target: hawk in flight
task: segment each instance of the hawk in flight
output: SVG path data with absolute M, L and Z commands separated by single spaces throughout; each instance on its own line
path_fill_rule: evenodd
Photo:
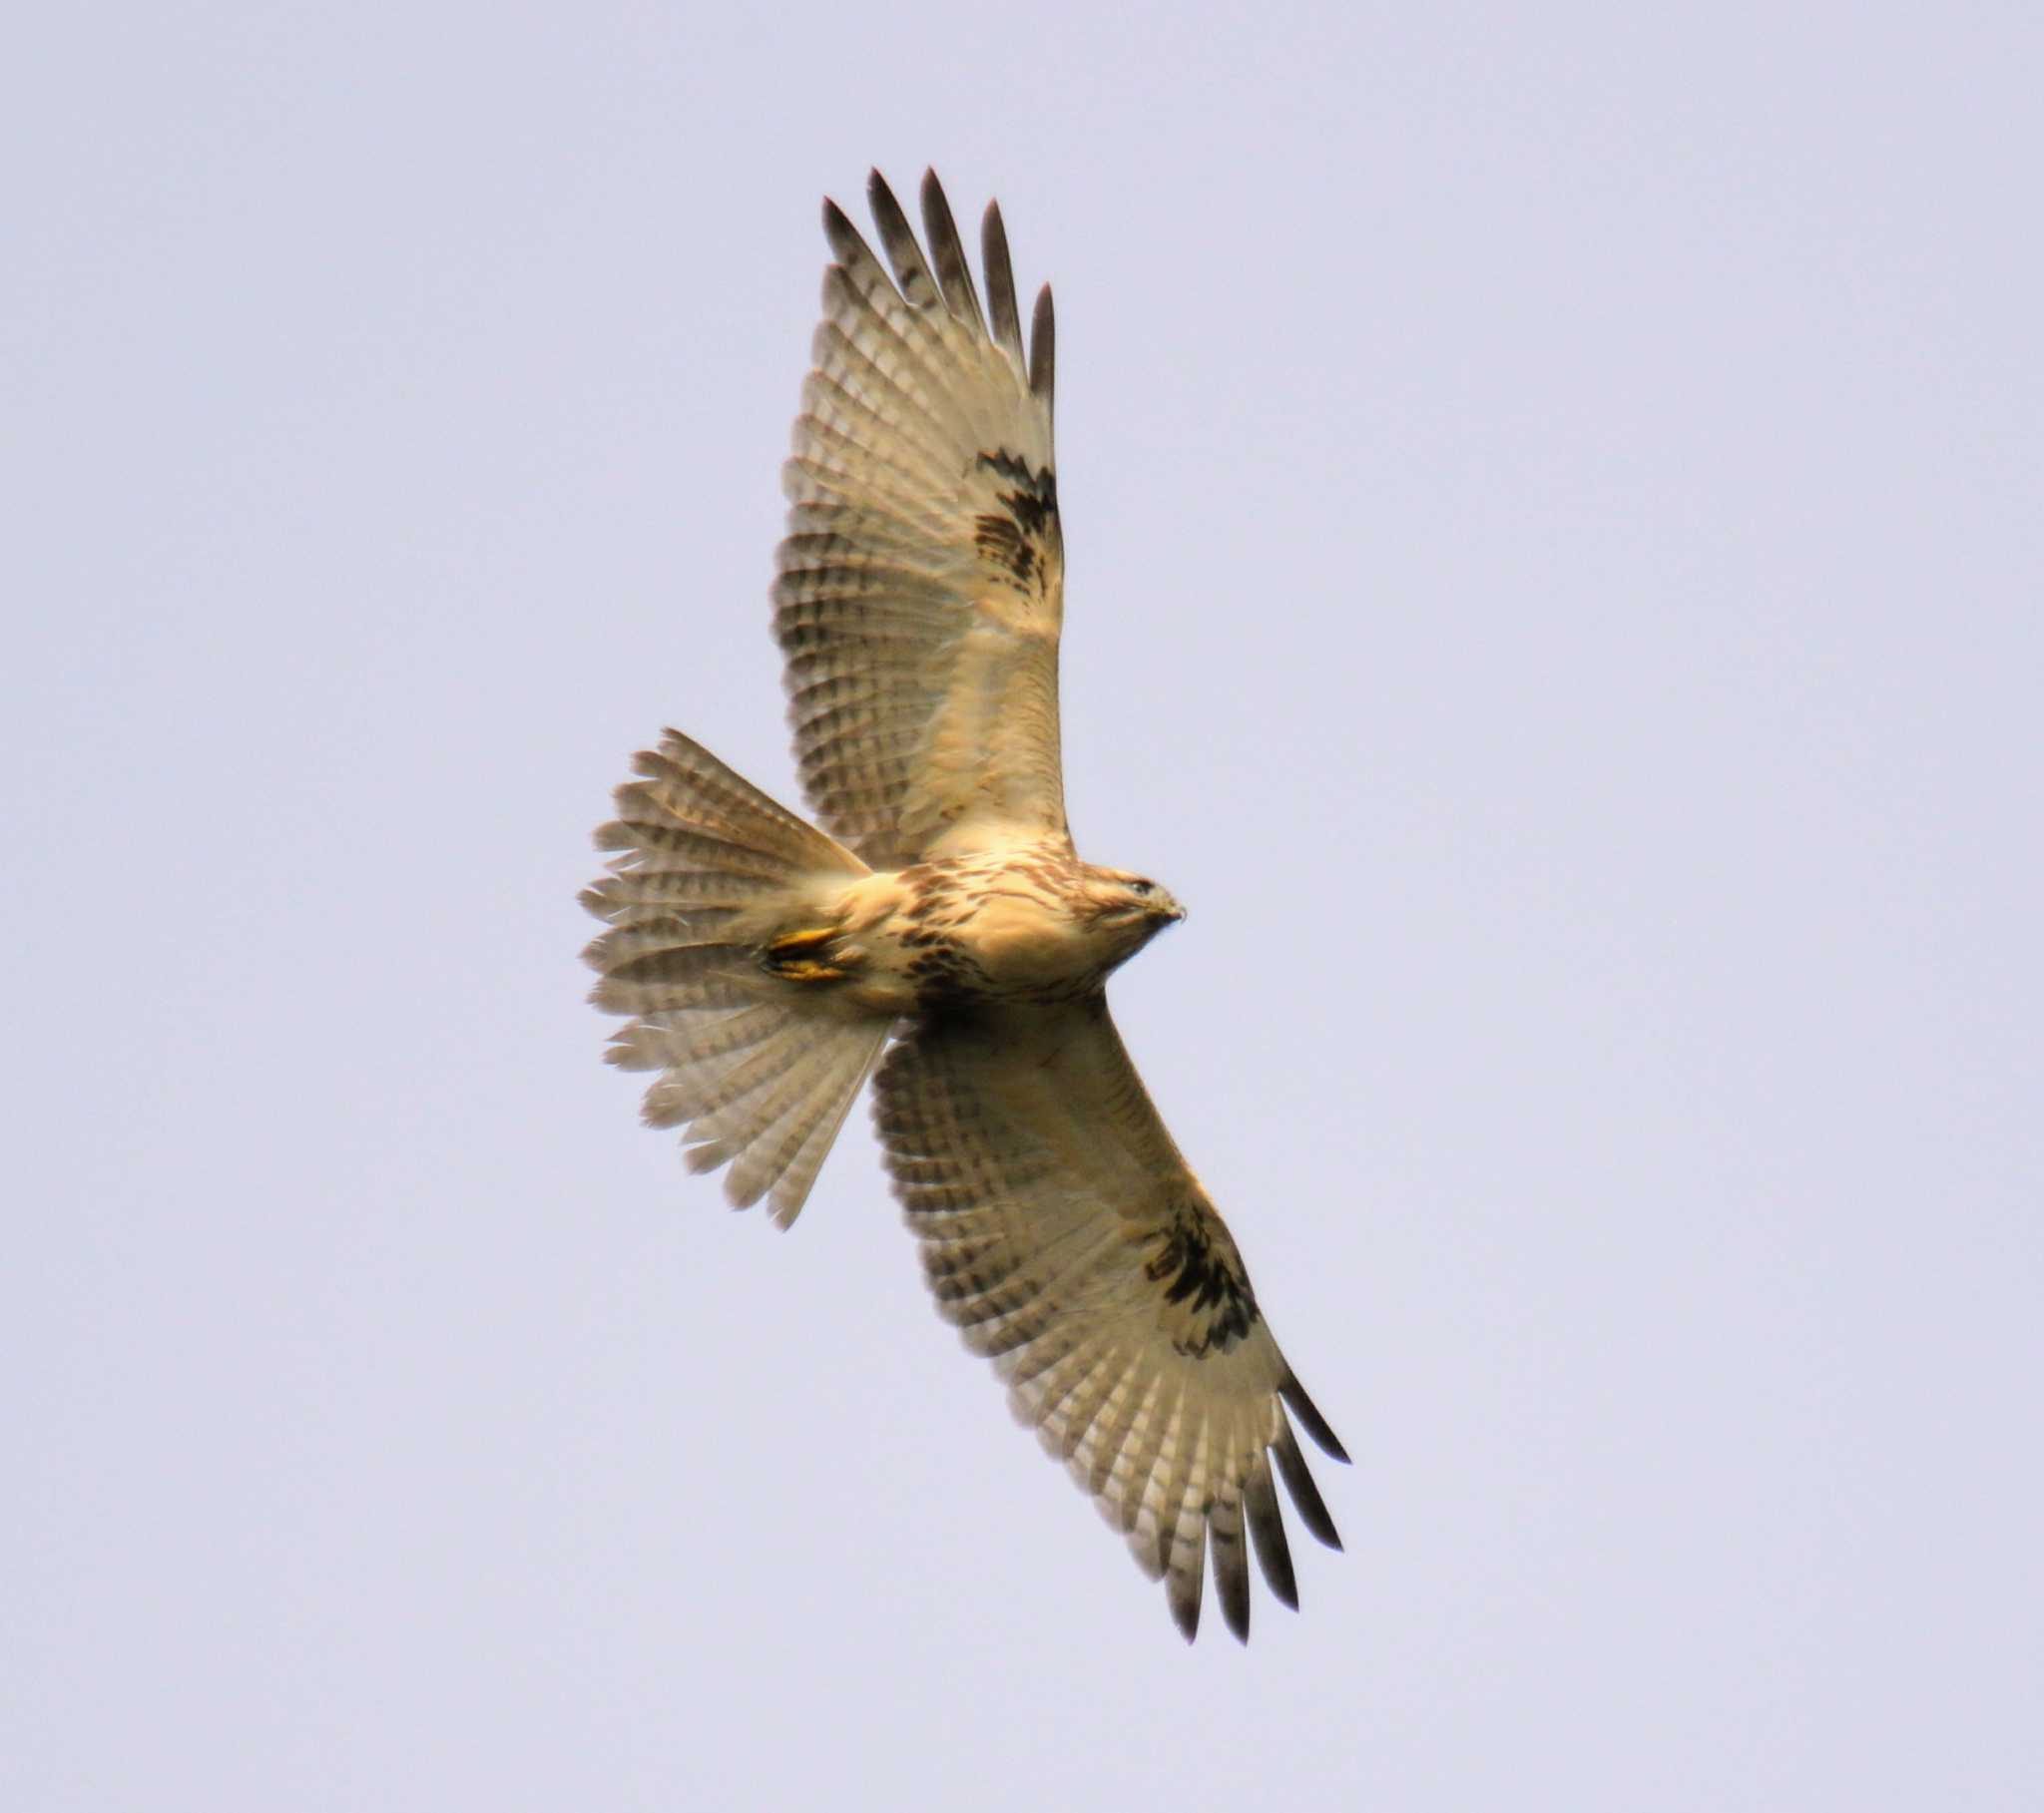
M 887 266 L 834 204 L 822 216 L 833 257 L 783 483 L 791 507 L 771 593 L 800 773 L 816 826 L 779 806 L 678 731 L 639 755 L 597 843 L 614 855 L 583 901 L 609 927 L 588 949 L 598 1007 L 627 1017 L 607 1056 L 653 1077 L 643 1110 L 650 1125 L 684 1128 L 692 1169 L 726 1166 L 728 1196 L 792 1223 L 854 1100 L 874 1070 L 877 1132 L 940 1312 L 1002 1376 L 1014 1407 L 1123 1534 L 1188 1639 L 1196 1633 L 1208 1558 L 1227 1624 L 1247 1638 L 1250 1545 L 1276 1597 L 1296 1606 L 1294 1576 L 1273 1466 L 1313 1536 L 1340 1545 L 1293 1434 L 1291 1417 L 1334 1459 L 1347 1458 L 1272 1339 L 1235 1241 L 1152 1106 L 1108 1013 L 1106 978 L 1184 912 L 1157 882 L 1078 858 L 1063 809 L 1057 680 L 1064 568 L 1052 446 L 1053 312 L 1048 286 L 1037 295 L 1026 349 L 999 208 L 983 217 L 984 308 L 941 186 L 928 174 L 920 192 L 926 250 L 877 172 L 868 191 Z

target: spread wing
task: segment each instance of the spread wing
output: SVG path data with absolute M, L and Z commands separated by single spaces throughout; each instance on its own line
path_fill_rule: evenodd
M 817 820 L 875 868 L 898 868 L 933 850 L 968 850 L 1016 831 L 1065 833 L 1056 688 L 1062 609 L 1062 554 L 1052 450 L 1053 315 L 1048 286 L 1038 296 L 1026 358 L 1004 228 L 996 206 L 984 216 L 983 262 L 991 311 L 991 332 L 946 201 L 932 172 L 920 192 L 929 258 L 877 172 L 868 190 L 892 279 L 842 213 L 826 201 L 823 222 L 834 254 L 783 484 L 791 506 L 773 594 L 801 781 Z
M 1308 1530 L 1333 1548 L 1340 1544 L 1284 1414 L 1287 1405 L 1329 1455 L 1347 1457 L 1286 1366 L 1261 1315 L 1236 1243 L 1166 1132 L 1114 1028 L 1103 996 L 1063 1008 L 985 1012 L 923 1023 L 894 1047 L 878 1078 L 875 1118 L 939 1307 L 974 1351 L 993 1359 L 1018 1414 L 1096 1499 L 1148 1575 L 1166 1579 L 1170 1610 L 1189 1640 L 1197 1629 L 1208 1553 L 1228 1625 L 1246 1639 L 1249 1619 L 1246 1528 L 1273 1593 L 1295 1607 L 1294 1577 L 1272 1471 L 1274 1459 Z

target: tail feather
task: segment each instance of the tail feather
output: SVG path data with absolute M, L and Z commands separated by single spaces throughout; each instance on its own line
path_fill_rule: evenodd
M 882 1042 L 855 1024 L 822 1041 L 804 1027 L 808 1049 L 783 1088 L 757 1109 L 756 1118 L 738 1122 L 738 1104 L 712 1117 L 720 1129 L 719 1143 L 729 1147 L 736 1138 L 746 1141 L 735 1153 L 726 1188 L 735 1202 L 746 1203 L 766 1195 L 773 1220 L 785 1226 L 799 1209 L 851 1106 L 878 1057 Z
M 776 1187 L 783 1197 L 798 1205 L 804 1200 L 847 1116 L 880 1057 L 884 1039 L 867 1050 L 862 1064 L 855 1072 L 848 1068 L 839 1070 L 840 1096 L 834 1108 L 821 1103 L 800 1141 L 788 1148 L 784 1166 Z M 778 1215 L 777 1201 L 773 1210 Z
M 591 997 L 600 1008 L 633 1017 L 615 1034 L 607 1058 L 622 1069 L 659 1072 L 645 1094 L 644 1117 L 652 1126 L 685 1128 L 688 1162 L 699 1171 L 730 1163 L 726 1192 L 741 1207 L 766 1197 L 776 1223 L 792 1222 L 892 1027 L 889 1019 L 848 1011 L 832 996 L 764 971 L 760 948 L 790 926 L 813 923 L 813 900 L 867 871 L 855 856 L 781 807 L 690 740 L 670 730 L 659 748 L 635 757 L 636 779 L 617 789 L 618 818 L 598 830 L 597 846 L 614 852 L 610 874 L 582 894 L 583 904 L 611 925 L 584 953 L 601 977 Z
M 582 892 L 582 903 L 600 916 L 607 916 L 616 903 L 683 911 L 716 908 L 734 912 L 769 897 L 784 885 L 784 876 L 746 873 L 727 866 L 707 872 L 700 865 L 705 856 L 686 861 L 644 863 L 628 878 L 610 875 Z M 717 861 L 730 846 L 706 845 L 710 860 Z
M 604 973 L 590 999 L 607 1012 L 644 1015 L 692 1009 L 730 1009 L 748 1005 L 755 999 L 743 970 L 748 948 L 743 942 L 653 943 L 654 934 L 637 934 L 617 944 L 609 942 L 615 935 L 606 933 L 587 948 L 584 959 Z M 689 936 L 688 929 L 676 926 L 668 937 Z
M 722 837 L 693 830 L 672 821 L 669 811 L 642 788 L 628 784 L 617 789 L 616 801 L 621 817 L 599 827 L 594 837 L 598 848 L 633 852 L 635 876 L 659 873 L 691 873 L 712 865 L 718 873 L 777 880 L 783 872 L 779 865 Z M 611 886 L 608 878 L 594 892 Z
M 634 757 L 634 769 L 646 778 L 639 784 L 628 783 L 621 793 L 636 792 L 668 811 L 683 827 L 705 832 L 762 856 L 783 856 L 810 870 L 842 869 L 847 861 L 857 861 L 833 840 L 775 802 L 694 742 L 670 728 L 659 749 L 642 751 Z
M 778 1008 L 757 1002 L 720 1014 L 707 1011 L 687 1014 L 658 1012 L 631 1021 L 614 1033 L 606 1059 L 621 1069 L 640 1071 L 660 1070 L 669 1073 L 655 1089 L 676 1091 L 679 1101 L 699 1071 L 713 1077 L 723 1062 L 762 1043 L 783 1020 Z M 693 1108 L 653 1123 L 671 1126 L 692 1116 Z

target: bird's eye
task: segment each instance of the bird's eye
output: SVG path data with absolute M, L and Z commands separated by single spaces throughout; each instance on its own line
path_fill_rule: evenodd
M 1149 880 L 1138 878 L 1129 883 L 1130 890 L 1138 896 L 1147 897 L 1155 893 L 1155 884 Z

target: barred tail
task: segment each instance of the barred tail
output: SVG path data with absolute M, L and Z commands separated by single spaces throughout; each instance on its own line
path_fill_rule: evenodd
M 633 1016 L 615 1035 L 606 1057 L 620 1068 L 661 1072 L 645 1096 L 644 1119 L 655 1127 L 684 1126 L 691 1168 L 705 1171 L 730 1161 L 726 1192 L 741 1207 L 766 1196 L 772 1218 L 783 1227 L 794 1219 L 893 1023 L 849 1008 L 833 995 L 779 980 L 761 969 L 760 949 L 791 923 L 813 922 L 812 904 L 868 871 L 858 858 L 766 797 L 693 741 L 670 729 L 659 747 L 634 757 L 637 778 L 616 790 L 618 818 L 598 829 L 597 846 L 613 851 L 611 874 L 581 895 L 584 905 L 611 925 L 584 953 L 601 977 L 591 999 L 606 1011 Z

